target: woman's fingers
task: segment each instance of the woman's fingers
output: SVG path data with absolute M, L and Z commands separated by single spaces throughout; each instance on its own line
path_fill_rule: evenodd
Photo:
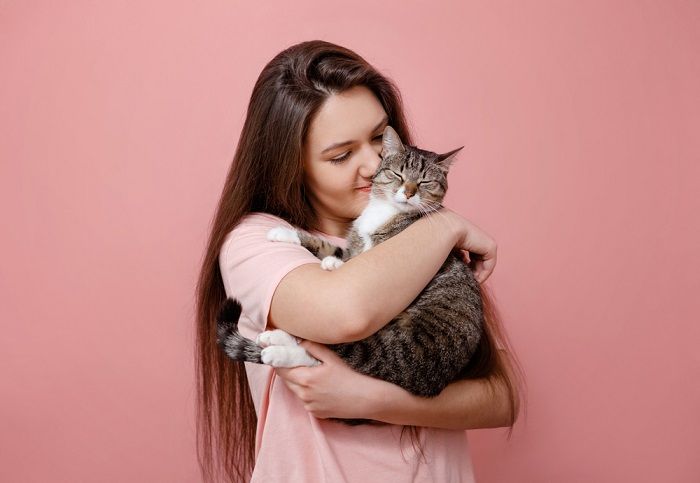
M 307 396 L 307 392 L 308 390 L 306 386 L 303 386 L 289 379 L 280 376 L 285 384 L 292 393 L 301 400 L 306 402 Z M 278 369 L 275 370 L 278 371 Z
M 297 385 L 298 386 L 307 386 L 309 381 L 308 371 L 310 368 L 302 366 L 297 367 L 287 368 L 279 367 L 275 368 L 277 375 L 282 378 L 285 382 Z
M 479 227 L 465 218 L 444 206 L 440 211 L 442 216 L 446 216 L 452 223 L 458 237 L 455 247 L 465 252 L 469 252 L 469 265 L 473 272 L 478 282 L 482 283 L 488 278 L 495 268 L 497 247 L 495 240 Z
M 375 404 L 372 395 L 378 393 L 375 387 L 379 380 L 356 372 L 348 365 L 334 352 L 325 345 L 309 341 L 303 341 L 299 344 L 313 357 L 324 363 L 313 367 L 275 368 L 277 375 L 284 380 L 286 385 L 303 403 L 305 408 L 309 413 L 318 418 L 338 417 L 343 418 L 364 418 L 373 408 Z
M 302 387 L 307 387 L 312 381 L 315 375 L 314 371 L 326 364 L 330 362 L 336 362 L 335 359 L 340 359 L 335 353 L 322 344 L 306 340 L 302 340 L 299 344 L 309 355 L 322 362 L 320 365 L 310 367 L 304 366 L 291 367 L 287 368 L 283 367 L 276 367 L 275 369 L 278 375 L 288 382 L 295 384 Z
M 473 270 L 475 277 L 479 283 L 483 283 L 491 274 L 495 268 L 497 257 L 497 244 L 491 237 L 478 227 L 471 222 L 462 248 L 468 250 L 470 259 L 469 266 Z
M 474 273 L 475 279 L 480 283 L 485 282 L 491 274 L 495 268 L 496 260 L 495 252 L 491 258 L 486 258 L 479 254 L 470 254 L 471 259 L 468 265 Z

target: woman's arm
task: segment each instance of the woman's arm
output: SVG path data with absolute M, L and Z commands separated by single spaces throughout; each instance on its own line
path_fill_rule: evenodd
M 360 340 L 376 332 L 410 304 L 437 272 L 451 250 L 455 247 L 482 255 L 475 274 L 482 282 L 494 268 L 496 257 L 496 244 L 488 235 L 467 220 L 446 207 L 417 221 L 400 233 L 348 261 L 337 270 L 329 272 L 312 263 L 299 266 L 286 275 L 278 285 L 272 299 L 268 322 L 270 326 L 282 329 L 299 337 L 323 343 L 338 343 Z
M 275 370 L 288 386 L 303 402 L 305 408 L 315 416 L 321 418 L 361 418 L 372 419 L 400 425 L 424 426 L 451 429 L 471 429 L 501 427 L 508 425 L 509 402 L 506 387 L 498 380 L 494 379 L 492 386 L 487 378 L 460 380 L 450 383 L 437 397 L 427 398 L 416 396 L 396 385 L 355 372 L 335 353 L 323 345 L 304 340 L 301 344 L 312 356 L 324 362 L 318 367 L 275 368 Z
M 376 392 L 377 404 L 369 404 L 366 418 L 374 419 L 394 424 L 435 427 L 449 429 L 473 429 L 503 427 L 508 425 L 509 398 L 506 388 L 500 380 L 481 378 L 461 380 L 450 383 L 437 397 L 428 398 L 416 396 L 393 384 L 378 380 Z

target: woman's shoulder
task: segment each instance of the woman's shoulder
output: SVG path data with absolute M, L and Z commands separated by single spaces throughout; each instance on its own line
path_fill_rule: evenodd
M 240 249 L 247 247 L 259 249 L 263 249 L 263 246 L 270 250 L 275 246 L 279 247 L 280 244 L 267 244 L 267 234 L 270 229 L 280 226 L 292 229 L 297 228 L 284 219 L 278 216 L 263 212 L 249 212 L 241 218 L 234 228 L 227 234 L 221 248 L 222 253 L 228 250 L 228 246 L 235 245 Z M 346 242 L 343 238 L 329 235 L 315 230 L 309 230 L 310 233 L 325 239 L 339 246 L 345 246 Z
M 222 244 L 219 256 L 225 257 L 229 257 L 237 255 L 244 256 L 248 256 L 252 254 L 273 251 L 280 251 L 285 244 L 271 243 L 267 243 L 267 233 L 270 229 L 280 225 L 288 228 L 292 228 L 291 224 L 282 218 L 268 213 L 254 211 L 244 215 L 238 222 L 234 228 L 226 235 Z
M 282 218 L 265 212 L 249 212 L 241 218 L 236 226 L 232 231 L 238 228 L 244 228 L 254 226 L 276 226 L 280 224 L 291 227 L 291 224 Z
M 288 227 L 292 227 L 292 225 L 282 218 L 268 213 L 260 212 L 249 212 L 242 217 L 236 225 L 227 235 L 224 244 L 228 243 L 232 239 L 242 236 L 266 234 L 269 229 L 281 225 Z

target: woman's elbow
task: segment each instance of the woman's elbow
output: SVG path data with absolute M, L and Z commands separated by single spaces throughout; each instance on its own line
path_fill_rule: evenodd
M 338 340 L 336 344 L 347 342 L 354 342 L 370 336 L 369 327 L 369 323 L 365 314 L 357 307 L 349 307 L 344 313 L 342 318 L 341 329 L 338 334 Z
M 370 294 L 363 290 L 358 290 L 353 293 L 348 294 L 347 300 L 349 304 L 347 309 L 348 319 L 346 319 L 346 335 L 347 343 L 364 339 L 374 334 L 393 319 L 389 317 L 384 304 L 375 294 Z
M 293 326 L 277 326 L 301 338 L 324 344 L 337 344 L 351 342 L 363 339 L 368 336 L 366 318 L 352 298 L 345 293 L 340 301 L 329 294 L 334 293 L 331 289 L 327 294 L 317 295 L 311 303 L 302 304 L 300 311 L 290 318 L 297 321 Z
M 337 339 L 334 343 L 346 343 L 361 340 L 371 335 L 368 314 L 362 308 L 361 304 L 357 303 L 355 298 L 349 296 L 345 298 L 346 307 L 342 311 L 340 327 Z
M 511 388 L 515 392 L 511 394 L 507 385 L 502 378 L 492 378 L 491 382 L 495 390 L 493 405 L 495 412 L 494 416 L 493 427 L 508 427 L 514 425 L 519 416 L 519 396 L 516 387 Z

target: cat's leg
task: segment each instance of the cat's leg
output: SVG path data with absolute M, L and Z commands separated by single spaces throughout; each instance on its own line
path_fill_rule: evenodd
M 269 241 L 287 242 L 301 245 L 322 261 L 321 267 L 325 270 L 333 270 L 343 265 L 344 261 L 349 258 L 349 252 L 319 237 L 312 235 L 300 230 L 289 229 L 283 226 L 278 226 L 268 231 L 267 237 Z
M 297 346 L 298 342 L 296 338 L 290 334 L 280 329 L 276 329 L 269 331 L 264 331 L 257 336 L 255 342 L 261 347 L 267 347 L 272 345 L 283 346 Z
M 297 244 L 301 244 L 300 239 L 296 230 L 290 229 L 283 226 L 278 226 L 269 230 L 267 234 L 267 239 L 271 241 L 280 242 L 284 242 Z
M 329 242 L 319 237 L 302 232 L 299 233 L 301 245 L 303 246 L 321 260 L 321 268 L 328 271 L 334 270 L 343 265 L 345 260 L 349 257 L 348 251 Z
M 331 271 L 337 269 L 345 263 L 341 259 L 335 256 L 327 256 L 322 259 L 321 264 L 321 268 L 324 270 Z
M 308 354 L 305 349 L 299 346 L 297 339 L 292 335 L 280 329 L 268 331 L 264 331 L 257 336 L 255 341 L 259 346 L 263 348 L 260 354 L 262 363 L 277 367 L 315 366 L 319 364 L 320 362 Z
M 272 345 L 261 350 L 261 358 L 262 362 L 271 366 L 278 367 L 316 366 L 320 364 L 321 362 L 309 355 L 303 347 L 299 346 L 282 346 Z

